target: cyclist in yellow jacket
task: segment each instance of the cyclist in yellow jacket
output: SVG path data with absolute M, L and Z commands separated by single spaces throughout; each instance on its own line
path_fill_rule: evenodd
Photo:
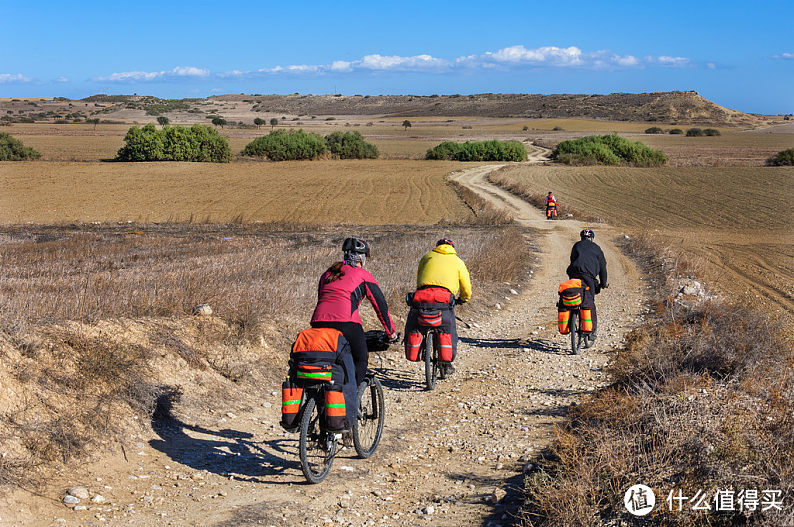
M 413 295 L 411 306 L 406 322 L 405 331 L 406 357 L 413 361 L 419 360 L 419 352 L 423 333 L 433 327 L 440 329 L 439 338 L 439 359 L 445 363 L 445 370 L 448 375 L 455 370 L 450 363 L 455 360 L 458 340 L 455 320 L 454 307 L 456 303 L 465 303 L 471 298 L 472 290 L 469 273 L 464 263 L 457 255 L 453 242 L 448 238 L 442 238 L 436 243 L 436 247 L 424 255 L 419 263 L 417 275 L 417 289 Z

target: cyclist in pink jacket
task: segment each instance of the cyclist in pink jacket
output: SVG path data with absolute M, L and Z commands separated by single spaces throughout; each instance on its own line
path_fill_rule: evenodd
M 319 281 L 318 294 L 318 301 L 311 320 L 311 327 L 335 328 L 342 333 L 350 344 L 355 365 L 357 386 L 363 381 L 367 370 L 368 360 L 368 351 L 358 307 L 365 296 L 372 305 L 391 342 L 397 339 L 395 326 L 391 318 L 385 298 L 376 280 L 364 267 L 367 258 L 370 254 L 370 247 L 364 240 L 357 238 L 346 238 L 343 243 L 343 261 L 337 262 L 324 272 Z

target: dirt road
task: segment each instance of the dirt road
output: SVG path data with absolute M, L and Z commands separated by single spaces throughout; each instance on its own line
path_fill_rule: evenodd
M 569 405 L 608 381 L 602 371 L 611 349 L 621 341 L 622 335 L 642 317 L 642 282 L 634 266 L 616 250 L 610 240 L 614 233 L 603 226 L 593 226 L 609 263 L 610 288 L 598 297 L 600 329 L 596 347 L 571 357 L 565 338 L 556 332 L 556 286 L 564 277 L 571 244 L 577 240 L 581 224 L 570 220 L 547 222 L 538 210 L 486 182 L 483 176 L 496 167 L 487 165 L 462 172 L 456 179 L 510 211 L 541 250 L 534 274 L 526 283 L 509 285 L 515 291 L 489 310 L 491 316 L 472 321 L 471 329 L 459 328 L 461 340 L 456 373 L 431 392 L 423 391 L 421 364 L 407 363 L 398 349 L 370 359 L 386 389 L 387 421 L 383 440 L 377 453 L 368 460 L 357 459 L 351 449 L 341 452 L 327 480 L 319 485 L 305 485 L 298 463 L 296 435 L 284 433 L 277 425 L 280 405 L 279 382 L 275 377 L 259 406 L 231 405 L 221 417 L 178 411 L 173 418 L 155 421 L 152 434 L 130 438 L 123 452 L 54 477 L 45 498 L 16 493 L 16 501 L 2 503 L 0 523 L 10 521 L 15 525 L 197 525 L 208 526 L 257 525 L 509 525 L 519 500 L 522 469 L 549 441 L 551 428 L 565 413 Z M 72 510 L 59 503 L 65 489 L 72 485 L 83 485 L 103 500 L 82 500 L 86 510 Z

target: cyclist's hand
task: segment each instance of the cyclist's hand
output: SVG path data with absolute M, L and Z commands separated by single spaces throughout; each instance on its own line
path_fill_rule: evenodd
M 461 305 L 466 303 L 468 301 L 464 300 L 459 299 L 461 298 L 456 298 L 454 302 L 456 306 L 457 305 Z
M 386 336 L 386 340 L 389 344 L 396 343 L 400 338 L 400 333 L 398 332 L 393 334 Z

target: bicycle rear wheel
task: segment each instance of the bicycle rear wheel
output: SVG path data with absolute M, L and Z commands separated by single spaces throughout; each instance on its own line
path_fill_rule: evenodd
M 313 397 L 309 397 L 306 403 L 301 420 L 299 446 L 299 453 L 301 468 L 306 480 L 314 484 L 322 482 L 330 471 L 336 453 L 337 445 L 335 440 L 325 431 L 321 429 L 321 415 Z
M 353 440 L 355 449 L 359 457 L 366 459 L 374 453 L 381 439 L 385 420 L 385 407 L 383 391 L 381 384 L 375 377 L 368 377 L 358 388 L 358 407 L 357 418 L 353 425 Z
M 426 390 L 433 390 L 435 386 L 437 377 L 437 365 L 438 363 L 435 350 L 435 340 L 433 332 L 427 332 L 424 339 L 423 348 L 425 367 Z
M 570 331 L 570 338 L 572 354 L 576 356 L 579 352 L 581 342 L 581 334 L 579 330 L 579 314 L 578 310 L 572 310 L 570 313 L 569 325 Z

